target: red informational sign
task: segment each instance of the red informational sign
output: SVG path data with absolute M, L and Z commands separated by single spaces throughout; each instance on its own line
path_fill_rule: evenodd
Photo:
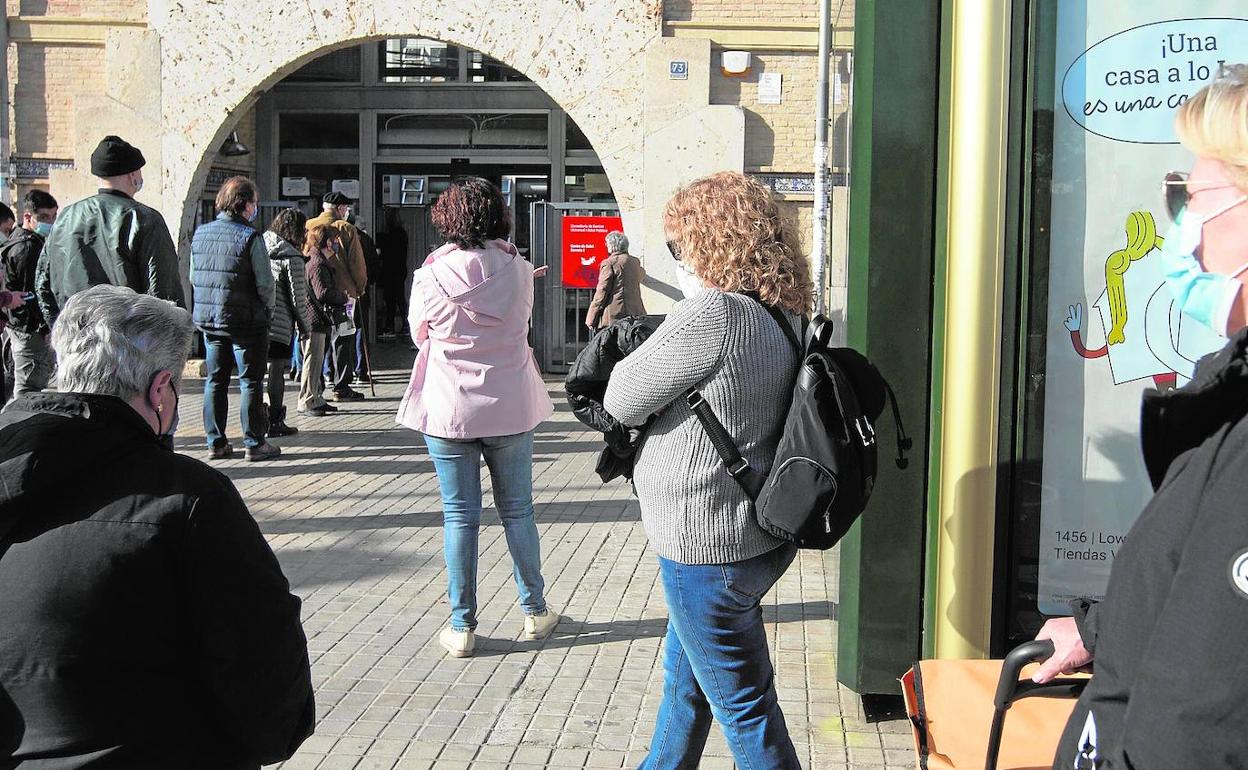
M 613 231 L 623 231 L 622 220 L 619 216 L 565 216 L 562 221 L 562 285 L 568 288 L 596 288 L 600 264 L 608 257 L 605 241 L 606 235 Z

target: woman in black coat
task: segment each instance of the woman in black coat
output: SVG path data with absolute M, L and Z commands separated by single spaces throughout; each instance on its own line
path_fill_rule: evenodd
M 1248 295 L 1236 277 L 1248 260 L 1248 65 L 1234 65 L 1177 111 L 1176 126 L 1181 142 L 1198 157 L 1189 174 L 1166 174 L 1167 203 L 1174 222 L 1161 256 L 1168 287 L 1182 313 L 1231 338 L 1221 351 L 1202 360 L 1189 384 L 1177 390 L 1145 395 L 1141 423 L 1142 450 L 1155 493 L 1118 550 L 1103 602 L 1075 601 L 1075 617 L 1049 620 L 1037 638 L 1052 639 L 1056 652 L 1033 677 L 1042 682 L 1092 664 L 1096 671 L 1066 727 L 1053 768 L 1156 769 L 1243 767 L 1248 755 L 1248 656 L 1244 651 L 1248 623 L 1248 431 Z

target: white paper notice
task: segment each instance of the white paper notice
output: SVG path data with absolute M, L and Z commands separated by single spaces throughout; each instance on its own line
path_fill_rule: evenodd
M 758 104 L 777 105 L 782 103 L 782 77 L 780 73 L 761 73 L 759 76 L 758 89 Z
M 1068 613 L 1071 598 L 1102 596 L 1116 553 L 1152 493 L 1140 454 L 1138 425 L 1141 395 L 1146 388 L 1171 388 L 1189 381 L 1197 358 L 1222 346 L 1225 340 L 1176 311 L 1159 269 L 1159 249 L 1171 225 L 1164 207 L 1160 183 L 1166 171 L 1190 169 L 1193 157 L 1177 143 L 1172 124 L 1176 108 L 1215 76 L 1219 62 L 1248 61 L 1248 19 L 1218 18 L 1246 10 L 1242 1 L 1058 0 L 1054 86 L 1052 197 L 1044 407 L 1043 479 L 1039 557 L 1039 611 L 1048 614 Z

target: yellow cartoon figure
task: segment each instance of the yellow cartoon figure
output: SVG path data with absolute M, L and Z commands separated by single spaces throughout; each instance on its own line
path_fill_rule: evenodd
M 1133 262 L 1140 260 L 1155 248 L 1161 248 L 1165 240 L 1157 235 L 1155 221 L 1149 212 L 1136 211 L 1129 215 L 1126 223 L 1127 247 L 1111 254 L 1105 264 L 1106 292 L 1112 325 L 1107 336 L 1107 345 L 1119 344 L 1125 341 L 1124 331 L 1129 313 L 1126 295 L 1124 275 Z
M 1165 284 L 1157 254 L 1165 240 L 1157 233 L 1154 217 L 1147 211 L 1133 211 L 1125 218 L 1126 245 L 1108 256 L 1104 269 L 1106 289 L 1092 305 L 1099 311 L 1106 342 L 1095 350 L 1087 347 L 1081 334 L 1083 307 L 1081 303 L 1070 305 L 1064 324 L 1070 334 L 1073 347 L 1085 359 L 1108 357 L 1114 385 L 1150 378 L 1158 389 L 1172 388 L 1189 380 L 1199 357 L 1223 347 L 1225 339 L 1179 313 Z

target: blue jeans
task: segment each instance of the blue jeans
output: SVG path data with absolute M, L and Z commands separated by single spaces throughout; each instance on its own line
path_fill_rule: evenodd
M 292 334 L 292 352 L 290 360 L 291 371 L 298 374 L 302 366 L 302 348 L 298 333 L 297 331 Z
M 534 521 L 532 495 L 532 469 L 533 435 L 532 431 L 522 434 L 466 440 L 438 438 L 427 434 L 424 438 L 438 478 L 444 512 L 444 555 L 448 573 L 448 596 L 452 609 L 451 626 L 457 630 L 476 629 L 478 538 L 482 508 L 482 492 L 480 480 L 480 463 L 482 454 L 490 471 L 495 501 L 513 563 L 513 572 L 524 614 L 540 614 L 546 610 L 538 531 Z
M 263 382 L 267 367 L 268 337 L 267 332 L 254 338 L 243 339 L 220 335 L 204 334 L 206 351 L 206 376 L 204 389 L 203 416 L 207 443 L 210 448 L 226 444 L 226 421 L 228 414 L 228 388 L 236 364 L 238 369 L 241 395 L 240 414 L 245 446 L 254 447 L 264 443 L 267 427 L 263 396 Z
M 725 564 L 685 565 L 659 557 L 661 579 L 670 616 L 664 646 L 664 691 L 648 756 L 640 766 L 641 770 L 696 769 L 714 717 L 720 723 L 739 770 L 795 769 L 800 767 L 777 698 L 760 605 L 761 598 L 783 574 L 796 556 L 796 546 L 786 545 L 745 561 Z

